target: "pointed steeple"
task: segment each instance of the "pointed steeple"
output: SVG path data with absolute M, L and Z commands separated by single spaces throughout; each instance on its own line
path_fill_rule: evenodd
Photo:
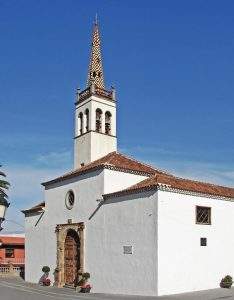
M 104 78 L 103 68 L 102 64 L 101 49 L 101 43 L 97 19 L 97 14 L 96 17 L 94 25 L 92 40 L 91 53 L 89 66 L 87 82 L 87 87 L 91 85 L 91 83 L 93 83 L 98 87 L 104 89 L 105 89 Z

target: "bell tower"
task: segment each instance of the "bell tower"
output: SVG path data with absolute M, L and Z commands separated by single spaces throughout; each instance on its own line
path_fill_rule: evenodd
M 93 29 L 90 60 L 88 72 L 87 85 L 85 90 L 77 90 L 75 106 L 75 126 L 74 149 L 74 169 L 78 168 L 104 156 L 109 153 L 117 150 L 116 125 L 116 106 L 115 91 L 112 87 L 109 91 L 105 88 L 101 49 L 101 43 L 98 23 L 96 18 Z

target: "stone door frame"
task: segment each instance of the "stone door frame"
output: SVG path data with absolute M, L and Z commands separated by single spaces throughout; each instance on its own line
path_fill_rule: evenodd
M 65 241 L 67 234 L 68 230 L 74 230 L 78 234 L 80 241 L 80 269 L 78 270 L 78 274 L 80 274 L 84 272 L 84 229 L 85 227 L 83 222 L 79 222 L 81 223 L 63 224 L 59 224 L 56 226 L 57 244 L 57 265 L 55 277 L 55 285 L 59 287 L 63 287 L 65 284 L 65 271 L 64 264 L 65 266 L 64 259 Z

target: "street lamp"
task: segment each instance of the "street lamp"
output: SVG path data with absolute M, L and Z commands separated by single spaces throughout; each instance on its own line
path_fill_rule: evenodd
M 10 203 L 8 203 L 3 194 L 2 196 L 0 193 L 0 232 L 3 229 L 1 225 L 2 225 L 2 223 L 5 219 L 6 209 L 9 207 Z

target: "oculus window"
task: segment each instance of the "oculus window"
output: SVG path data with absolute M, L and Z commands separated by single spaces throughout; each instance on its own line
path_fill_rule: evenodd
M 73 191 L 71 190 L 69 191 L 68 191 L 65 198 L 65 202 L 66 206 L 68 209 L 72 209 L 74 205 L 75 201 L 75 196 Z

